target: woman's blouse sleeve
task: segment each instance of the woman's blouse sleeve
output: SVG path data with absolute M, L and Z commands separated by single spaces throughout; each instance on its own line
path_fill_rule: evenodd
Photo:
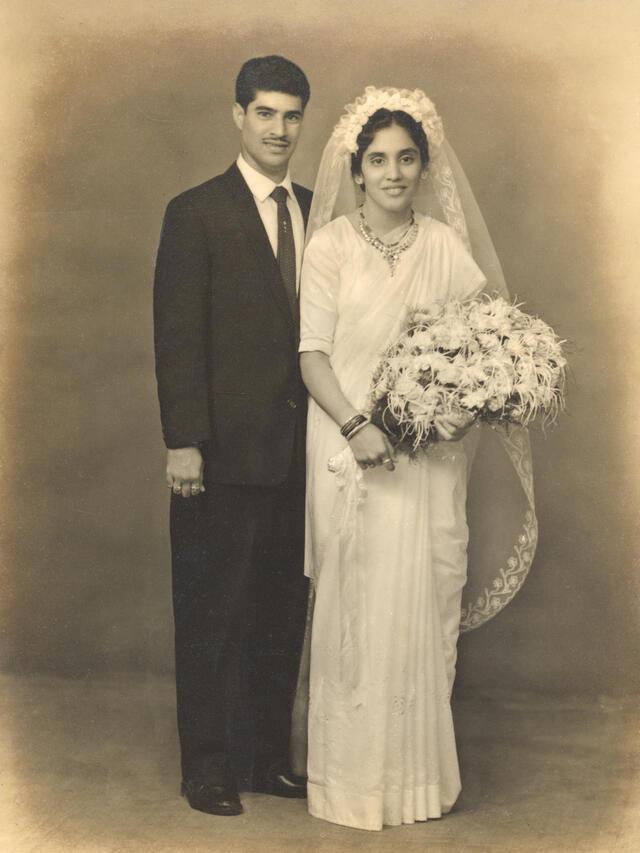
M 300 292 L 300 315 L 301 337 L 299 352 L 320 351 L 330 356 L 332 352 L 335 327 L 337 320 L 337 300 L 339 285 L 339 261 L 334 243 L 329 234 L 324 229 L 314 235 L 305 252 L 302 266 Z
M 474 260 L 459 237 L 452 229 L 448 229 L 451 255 L 450 280 L 450 296 L 462 301 L 476 295 L 486 287 L 487 279 Z

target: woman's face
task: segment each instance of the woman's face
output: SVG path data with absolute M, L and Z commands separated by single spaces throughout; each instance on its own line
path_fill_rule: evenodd
M 422 166 L 419 149 L 413 141 L 405 128 L 394 124 L 378 131 L 370 145 L 364 153 L 361 167 L 368 203 L 377 207 L 386 212 L 400 213 L 410 209 L 418 188 L 422 171 Z

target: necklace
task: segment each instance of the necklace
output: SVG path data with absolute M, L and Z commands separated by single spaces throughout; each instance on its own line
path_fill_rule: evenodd
M 390 269 L 390 275 L 393 276 L 402 253 L 408 249 L 415 241 L 418 231 L 418 225 L 412 212 L 410 222 L 406 230 L 400 239 L 391 243 L 385 243 L 378 237 L 373 232 L 365 218 L 362 208 L 359 209 L 359 229 L 361 234 L 365 241 L 382 254 L 389 265 Z

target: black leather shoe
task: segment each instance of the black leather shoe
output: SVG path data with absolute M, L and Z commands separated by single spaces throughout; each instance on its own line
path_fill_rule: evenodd
M 233 785 L 219 785 L 203 782 L 188 780 L 181 783 L 181 795 L 185 797 L 192 809 L 218 816 L 235 816 L 243 813 L 243 808 L 237 791 Z
M 307 797 L 307 778 L 295 775 L 288 769 L 284 763 L 278 763 L 270 767 L 266 774 L 265 778 L 254 785 L 254 791 L 280 797 L 303 799 Z

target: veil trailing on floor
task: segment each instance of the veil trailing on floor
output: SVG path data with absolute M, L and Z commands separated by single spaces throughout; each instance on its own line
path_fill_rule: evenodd
M 511 601 L 522 586 L 531 566 L 537 544 L 538 532 L 535 510 L 530 443 L 527 430 L 515 427 L 492 429 L 471 430 L 463 442 L 469 465 L 468 521 L 470 530 L 469 567 L 462 608 L 460 630 L 466 632 L 481 626 L 498 613 Z M 351 154 L 357 150 L 357 137 L 370 116 L 379 109 L 402 110 L 422 124 L 428 139 L 430 158 L 428 171 L 414 201 L 414 209 L 444 222 L 455 230 L 487 278 L 487 291 L 510 298 L 501 266 L 483 217 L 462 167 L 445 137 L 442 122 L 433 104 L 422 91 L 368 86 L 361 97 L 347 107 L 324 149 L 315 185 L 307 232 L 307 243 L 317 230 L 339 216 L 357 208 L 359 191 L 351 177 Z M 294 764 L 297 772 L 304 773 L 310 637 L 313 596 L 311 589 L 306 634 L 294 711 L 292 739 Z

